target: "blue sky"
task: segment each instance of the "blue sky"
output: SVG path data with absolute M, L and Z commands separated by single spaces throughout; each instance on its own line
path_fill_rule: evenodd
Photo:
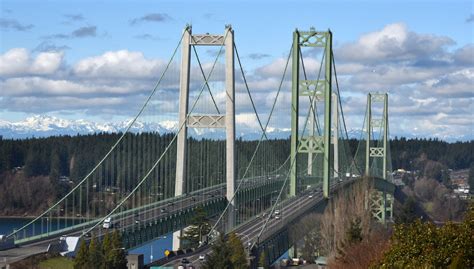
M 252 86 L 278 77 L 279 59 L 286 57 L 291 43 L 292 32 L 295 28 L 306 29 L 312 26 L 324 30 L 329 28 L 333 31 L 335 58 L 341 71 L 341 84 L 347 112 L 355 116 L 363 113 L 364 94 L 370 90 L 388 90 L 391 95 L 392 119 L 391 135 L 436 136 L 442 138 L 457 137 L 464 139 L 473 137 L 473 38 L 474 14 L 472 1 L 224 1 L 152 1 L 1 1 L 0 36 L 0 120 L 19 121 L 33 114 L 49 114 L 72 119 L 84 118 L 99 121 L 118 120 L 127 116 L 118 116 L 111 103 L 106 111 L 87 106 L 91 102 L 100 107 L 100 100 L 83 87 L 99 90 L 117 85 L 119 79 L 123 84 L 135 82 L 146 91 L 160 75 L 132 77 L 133 70 L 121 74 L 121 69 L 95 70 L 93 74 L 80 74 L 79 64 L 86 59 L 93 59 L 82 64 L 98 64 L 117 55 L 118 51 L 135 54 L 136 66 L 153 68 L 157 61 L 166 61 L 170 56 L 186 23 L 192 23 L 194 33 L 222 33 L 225 24 L 232 24 L 235 34 L 235 40 Z M 44 96 L 50 96 L 51 104 L 66 99 L 77 88 L 81 88 L 74 96 L 77 105 L 73 108 L 48 106 Z M 130 107 L 129 118 L 143 99 L 143 93 L 135 95 L 131 89 L 126 95 L 136 99 Z M 57 88 L 52 95 L 46 88 L 55 86 L 59 81 L 66 85 L 63 96 Z M 361 119 L 349 120 L 348 128 L 357 128 Z M 266 111 L 265 100 L 257 97 L 261 110 Z M 15 60 L 24 62 L 15 67 L 11 62 Z M 115 71 L 113 81 L 104 81 Z M 267 93 L 275 90 L 273 85 L 268 85 Z M 115 92 L 112 97 L 121 98 Z

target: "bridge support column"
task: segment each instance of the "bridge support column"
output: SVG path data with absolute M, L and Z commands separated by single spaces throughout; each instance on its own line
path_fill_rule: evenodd
M 226 30 L 225 48 L 226 58 L 225 86 L 226 84 L 226 117 L 225 121 L 226 135 L 226 198 L 230 204 L 228 210 L 228 229 L 232 228 L 235 224 L 235 199 L 233 199 L 235 191 L 235 89 L 234 66 L 234 33 L 231 27 L 227 25 Z
M 180 196 L 186 192 L 185 187 L 186 164 L 187 148 L 187 131 L 188 127 L 186 123 L 188 115 L 189 93 L 190 65 L 190 53 L 191 31 L 191 27 L 187 25 L 184 30 L 182 44 L 182 57 L 181 62 L 180 85 L 179 114 L 179 125 L 181 128 L 178 134 L 177 141 L 177 158 L 176 167 L 175 190 L 175 196 Z M 182 234 L 182 231 L 177 231 L 173 233 L 173 250 L 178 250 L 181 245 L 180 238 Z
M 388 153 L 389 149 L 388 144 L 388 93 L 369 93 L 367 97 L 367 109 L 366 130 L 367 134 L 366 149 L 366 153 L 365 176 L 377 176 L 387 180 L 391 172 L 391 167 L 388 167 Z M 383 223 L 385 223 L 387 219 L 392 219 L 393 215 L 393 196 L 385 192 L 375 191 L 371 195 L 371 208 L 373 217 Z M 372 107 L 374 103 L 383 103 L 383 108 L 382 117 L 374 120 L 372 113 Z M 382 139 L 382 145 L 371 143 L 373 139 L 372 134 L 374 128 L 380 128 Z M 381 167 L 377 166 L 377 160 L 381 160 Z
M 191 26 L 186 26 L 182 42 L 182 55 L 180 80 L 179 123 L 180 128 L 177 141 L 177 154 L 175 188 L 175 196 L 181 195 L 191 190 L 186 190 L 186 186 L 189 186 L 185 177 L 186 173 L 187 143 L 187 128 L 226 128 L 226 195 L 227 199 L 230 204 L 228 214 L 228 226 L 233 228 L 235 221 L 235 201 L 232 199 L 235 191 L 235 90 L 234 67 L 234 34 L 231 26 L 226 26 L 225 35 L 218 35 L 204 34 L 192 35 Z M 188 112 L 189 100 L 190 64 L 191 59 L 190 54 L 191 46 L 225 46 L 226 62 L 225 75 L 226 109 L 225 114 L 203 115 L 192 114 Z M 179 233 L 175 232 L 174 237 L 178 242 Z
M 324 197 L 329 197 L 329 189 L 331 173 L 331 121 L 332 78 L 332 34 L 330 31 L 324 32 L 317 31 L 312 28 L 308 31 L 300 31 L 296 30 L 293 34 L 292 63 L 292 96 L 291 119 L 291 148 L 290 159 L 291 163 L 289 196 L 293 196 L 297 194 L 298 182 L 297 174 L 298 170 L 298 153 L 308 153 L 308 175 L 313 175 L 313 158 L 314 154 L 323 154 L 323 193 Z M 306 77 L 300 81 L 300 63 L 301 47 L 319 47 L 324 49 L 324 58 L 325 64 L 324 79 L 310 79 Z M 299 102 L 300 96 L 308 96 L 310 104 L 309 128 L 314 129 L 309 131 L 306 137 L 299 137 Z M 324 128 L 322 136 L 315 136 L 314 131 L 315 124 L 317 117 L 313 109 L 318 101 L 324 103 Z
M 299 57 L 300 56 L 299 52 L 300 48 L 299 43 L 299 33 L 297 29 L 293 34 L 292 61 L 292 90 L 291 125 L 291 135 L 290 170 L 291 168 L 290 177 L 290 196 L 295 196 L 297 191 L 297 170 L 298 166 L 297 159 L 299 137 L 299 131 L 298 133 L 299 126 L 298 122 L 299 112 Z
M 332 113 L 333 119 L 332 118 L 333 126 L 333 136 L 332 140 L 333 146 L 333 162 L 334 178 L 338 178 L 341 179 L 341 176 L 345 176 L 339 171 L 339 132 L 338 134 L 339 126 L 339 98 L 337 94 L 333 92 L 332 97 L 332 107 L 333 115 Z
M 372 217 L 378 221 L 382 223 L 386 223 L 386 221 L 391 221 L 393 218 L 393 196 L 385 191 L 379 191 L 375 190 L 371 193 L 370 198 L 370 209 L 372 213 Z

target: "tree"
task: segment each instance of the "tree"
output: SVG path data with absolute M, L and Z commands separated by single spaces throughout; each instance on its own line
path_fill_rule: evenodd
M 350 245 L 362 241 L 362 234 L 361 219 L 357 217 L 350 222 L 350 224 L 349 228 L 346 233 L 346 242 Z
M 127 263 L 126 254 L 123 248 L 123 246 L 121 236 L 118 230 L 115 230 L 112 234 L 111 244 L 112 250 L 111 249 L 112 263 L 112 268 L 117 269 L 127 268 Z
M 203 269 L 232 269 L 233 267 L 231 256 L 231 250 L 226 242 L 225 236 L 221 233 L 212 246 L 212 252 L 207 259 L 204 264 Z
M 404 202 L 401 208 L 399 215 L 396 219 L 397 224 L 398 223 L 408 223 L 412 222 L 417 219 L 416 212 L 416 202 L 414 197 L 413 196 L 409 196 Z
M 248 268 L 247 260 L 247 256 L 242 242 L 235 232 L 233 232 L 229 234 L 228 243 L 231 250 L 231 259 L 233 266 L 233 268 L 238 269 Z
M 473 162 L 470 167 L 469 172 L 468 179 L 468 183 L 470 187 L 470 192 L 473 193 L 474 193 L 474 162 Z
M 88 260 L 89 264 L 89 268 L 100 268 L 104 265 L 102 265 L 103 259 L 100 246 L 99 243 L 95 237 L 94 235 L 91 239 L 89 246 L 89 256 Z
M 104 236 L 104 238 L 102 242 L 102 269 L 112 269 L 113 261 L 113 251 L 112 244 L 109 232 L 107 231 Z
M 74 269 L 87 269 L 89 268 L 88 264 L 89 260 L 89 256 L 87 244 L 86 244 L 85 240 L 79 240 L 81 241 L 79 250 L 74 260 Z
M 56 181 L 59 179 L 61 167 L 61 165 L 58 150 L 56 149 L 51 153 L 50 170 L 49 176 L 51 180 Z
M 454 268 L 474 268 L 474 242 L 471 237 L 474 233 L 474 206 L 471 204 L 463 222 L 459 224 L 448 222 L 443 226 L 439 227 L 429 222 L 424 223 L 419 220 L 409 224 L 400 224 L 394 226 L 394 231 L 391 238 L 391 247 L 386 251 L 382 260 L 374 266 L 384 268 L 445 268 L 449 267 Z
M 264 269 L 268 269 L 268 265 L 266 259 L 266 253 L 264 250 L 261 254 L 260 252 L 259 258 L 259 262 L 258 263 L 259 267 L 263 267 Z
M 195 215 L 191 220 L 191 224 L 189 228 L 187 228 L 183 236 L 180 237 L 181 241 L 182 239 L 184 248 L 195 248 L 199 246 L 199 242 L 202 241 L 202 236 L 208 234 L 211 228 L 207 215 L 206 211 L 201 207 L 195 208 Z

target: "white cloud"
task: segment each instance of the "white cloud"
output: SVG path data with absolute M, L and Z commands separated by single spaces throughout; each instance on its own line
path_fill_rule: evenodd
M 256 69 L 256 74 L 262 77 L 281 77 L 283 74 L 287 60 L 283 58 L 279 58 L 271 62 L 270 64 L 269 64 Z M 291 60 L 287 68 L 291 68 Z
M 337 57 L 343 61 L 376 62 L 384 62 L 406 60 L 419 60 L 425 57 L 443 58 L 444 47 L 455 44 L 451 38 L 442 36 L 438 36 L 427 34 L 420 34 L 409 31 L 406 25 L 402 23 L 393 23 L 385 26 L 383 29 L 362 35 L 357 41 L 342 45 L 336 52 Z
M 116 77 L 129 78 L 135 77 L 137 78 L 158 77 L 161 73 L 161 68 L 165 63 L 161 60 L 146 59 L 142 52 L 133 52 L 126 50 L 120 50 L 118 51 L 110 51 L 98 56 L 86 58 L 78 62 L 73 68 L 74 73 L 78 76 L 83 77 L 91 77 L 102 78 L 106 77 L 111 78 L 118 78 Z
M 53 74 L 59 67 L 62 61 L 63 56 L 63 52 L 43 52 L 39 54 L 38 55 L 33 62 L 30 69 L 33 74 Z
M 48 95 L 64 96 L 79 95 L 88 95 L 92 94 L 96 95 L 101 94 L 126 94 L 132 91 L 130 88 L 126 87 L 113 86 L 96 84 L 88 85 L 84 83 L 80 83 L 67 80 L 57 80 L 38 77 L 22 77 L 20 78 L 10 78 L 0 82 L 0 86 L 3 90 L 3 95 L 8 96 L 25 96 Z
M 53 51 L 39 53 L 33 60 L 29 51 L 23 48 L 15 48 L 9 50 L 0 56 L 0 76 L 11 76 L 34 75 L 47 75 L 54 74 L 60 68 L 63 58 L 63 52 Z
M 236 124 L 240 125 L 244 128 L 248 128 L 256 130 L 259 130 L 260 126 L 259 127 L 258 122 L 255 114 L 253 113 L 239 113 L 241 114 L 236 114 L 235 118 Z
M 472 133 L 473 126 L 472 113 L 474 109 L 474 92 L 473 43 L 457 49 L 450 37 L 413 32 L 403 23 L 396 23 L 362 35 L 356 40 L 342 45 L 335 49 L 338 77 L 348 129 L 360 128 L 364 119 L 366 92 L 389 91 L 390 129 L 392 136 L 399 135 L 437 136 L 444 139 Z M 105 117 L 116 114 L 132 116 L 143 103 L 152 87 L 163 71 L 168 59 L 147 58 L 142 52 L 124 50 L 112 51 L 83 59 L 68 65 L 63 62 L 63 53 L 51 51 L 33 55 L 25 49 L 11 49 L 0 56 L 0 106 L 7 111 L 41 112 L 58 111 L 72 113 L 88 113 Z M 256 68 L 245 75 L 263 125 L 267 119 L 283 75 L 287 58 L 277 58 L 271 62 Z M 152 102 L 153 111 L 164 112 L 170 121 L 176 118 L 179 81 L 179 61 L 175 60 Z M 236 70 L 236 119 L 239 129 L 254 131 L 260 129 L 238 70 Z M 290 62 L 270 126 L 272 128 L 289 128 L 291 99 L 291 60 Z M 215 98 L 221 112 L 225 111 L 224 63 L 218 62 L 210 83 Z M 310 58 L 318 55 L 311 52 L 304 55 L 305 68 L 311 79 L 316 78 L 321 59 Z M 191 96 L 201 89 L 204 80 L 194 60 L 191 70 Z M 203 98 L 196 108 L 197 112 L 215 113 L 215 108 L 205 88 Z M 201 63 L 207 76 L 213 64 L 206 59 Z M 307 110 L 301 108 L 300 115 L 306 115 Z
M 469 44 L 465 46 L 456 50 L 454 56 L 454 60 L 458 63 L 467 65 L 472 67 L 474 64 L 474 44 Z

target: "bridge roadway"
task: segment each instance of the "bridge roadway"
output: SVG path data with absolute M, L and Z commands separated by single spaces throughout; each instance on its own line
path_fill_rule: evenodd
M 179 197 L 175 197 L 144 206 L 141 210 L 132 210 L 133 214 L 127 214 L 118 222 L 120 225 L 119 229 L 126 229 L 134 226 L 145 225 L 149 222 L 181 211 L 213 200 L 222 199 L 225 188 L 224 184 L 214 186 L 193 192 Z M 0 251 L 0 265 L 9 264 L 26 258 L 33 255 L 47 252 L 48 246 L 52 243 L 58 243 L 60 236 L 79 236 L 91 226 L 91 222 L 95 224 L 96 220 L 79 225 L 75 228 L 68 230 L 63 233 L 53 232 L 30 242 L 21 244 L 16 248 Z M 259 177 L 251 179 L 244 184 L 244 189 L 251 188 L 275 179 L 267 177 Z M 105 234 L 105 229 L 99 224 L 93 233 L 98 234 Z M 115 214 L 112 220 L 116 217 L 125 214 L 125 212 Z M 261 181 L 262 178 L 266 178 L 264 182 Z
M 240 237 L 243 243 L 248 247 L 248 243 L 253 244 L 263 242 L 286 225 L 294 220 L 301 215 L 302 212 L 305 212 L 324 200 L 321 186 L 316 187 L 302 192 L 297 196 L 286 199 L 279 208 L 280 212 L 280 218 L 278 219 L 271 217 L 264 232 L 259 241 L 261 242 L 256 242 L 258 235 L 266 220 L 266 217 L 258 216 L 239 226 L 234 230 Z M 174 257 L 164 261 L 164 266 L 172 266 L 176 268 L 183 263 L 181 263 L 181 258 L 187 258 L 191 265 L 199 269 L 202 265 L 202 261 L 199 260 L 199 256 L 207 254 L 208 255 L 212 252 L 209 245 L 206 245 L 195 252 L 185 255 Z M 331 192 L 354 180 L 354 179 L 342 182 L 332 183 L 331 186 Z M 266 214 L 271 213 L 267 209 Z M 149 265 L 155 265 L 154 263 Z

